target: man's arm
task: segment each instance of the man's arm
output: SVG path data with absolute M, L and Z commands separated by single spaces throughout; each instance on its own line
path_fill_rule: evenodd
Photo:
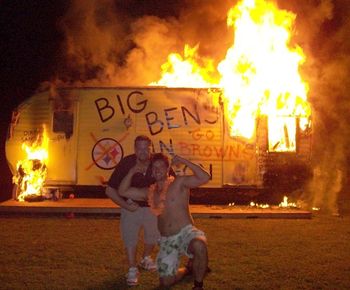
M 132 168 L 129 171 L 125 177 L 124 177 L 119 186 L 118 193 L 121 196 L 129 198 L 136 200 L 145 200 L 147 196 L 147 189 L 145 188 L 141 188 L 131 187 L 131 181 L 134 174 L 138 172 L 141 172 L 141 170 L 137 165 Z
M 147 188 L 141 188 L 131 187 L 123 191 L 119 191 L 120 196 L 121 196 L 135 200 L 141 201 L 145 201 L 147 198 Z
M 128 210 L 132 211 L 136 210 L 138 206 L 127 201 L 119 195 L 119 191 L 118 189 L 121 181 L 131 168 L 132 167 L 131 165 L 133 161 L 132 158 L 134 158 L 130 155 L 126 157 L 125 157 L 120 161 L 115 169 L 112 174 L 108 182 L 107 187 L 105 192 L 108 197 L 115 203 L 121 207 Z
M 210 174 L 206 171 L 200 166 L 188 160 L 177 155 L 176 154 L 172 160 L 173 165 L 174 164 L 178 163 L 182 163 L 192 170 L 193 174 L 194 175 L 184 176 L 182 178 L 182 185 L 186 187 L 191 188 L 197 187 L 206 183 L 210 180 Z
M 118 193 L 118 192 L 115 188 L 108 186 L 107 187 L 105 193 L 111 200 L 122 208 L 126 209 L 130 211 L 135 211 L 138 207 L 138 205 L 134 203 L 129 204 L 129 203 L 122 198 Z

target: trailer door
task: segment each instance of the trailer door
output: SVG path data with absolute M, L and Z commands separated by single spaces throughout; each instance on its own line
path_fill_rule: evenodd
M 59 100 L 57 98 L 50 101 L 51 119 L 50 141 L 49 146 L 48 175 L 46 184 L 51 185 L 59 185 L 63 184 L 72 185 L 76 183 L 76 165 L 77 143 L 77 123 L 78 103 L 73 95 L 69 94 L 69 97 L 66 96 L 65 101 Z

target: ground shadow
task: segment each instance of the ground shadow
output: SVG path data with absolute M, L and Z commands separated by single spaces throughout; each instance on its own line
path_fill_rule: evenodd
M 122 275 L 118 277 L 113 278 L 115 279 L 106 280 L 102 283 L 101 284 L 92 286 L 87 288 L 87 290 L 94 290 L 107 289 L 105 290 L 112 289 L 127 289 L 132 287 L 127 286 L 127 285 L 125 281 L 125 277 L 126 276 Z
M 102 283 L 101 284 L 88 287 L 87 290 L 97 290 L 106 289 L 104 290 L 113 289 L 134 289 L 132 288 L 139 289 L 145 289 L 142 284 L 141 282 L 139 286 L 127 286 L 124 275 L 120 275 L 122 276 L 117 277 L 114 279 L 106 280 Z M 186 276 L 180 281 L 175 285 L 183 285 L 184 290 L 185 289 L 190 289 L 192 286 L 193 281 L 193 277 L 191 276 Z M 171 289 L 171 287 L 167 288 L 162 288 L 158 286 L 160 285 L 153 285 L 155 286 L 148 287 L 146 288 L 150 290 L 160 290 Z

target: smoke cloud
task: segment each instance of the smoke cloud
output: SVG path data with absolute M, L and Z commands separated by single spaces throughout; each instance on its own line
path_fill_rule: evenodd
M 169 53 L 174 52 L 181 53 L 186 43 L 192 46 L 199 44 L 199 55 L 219 60 L 224 56 L 230 36 L 229 32 L 226 27 L 226 14 L 229 7 L 228 1 L 224 1 L 222 5 L 211 3 L 201 3 L 204 1 L 182 1 L 182 6 L 177 9 L 176 0 L 173 8 L 178 10 L 175 16 L 163 16 L 164 12 L 158 8 L 153 11 L 143 11 L 146 15 L 134 15 L 117 1 L 110 0 L 82 2 L 78 0 L 73 0 L 67 13 L 61 20 L 59 25 L 65 36 L 62 52 L 62 59 L 57 78 L 63 83 L 72 85 L 137 86 L 147 85 L 151 82 L 157 81 L 160 77 L 160 66 L 166 62 Z M 130 8 L 138 9 L 135 3 L 131 3 Z M 159 6 L 165 6 L 162 1 L 152 1 L 157 2 Z
M 348 171 L 349 150 L 347 145 L 350 128 L 348 109 L 350 105 L 349 91 L 350 45 L 349 38 L 350 34 L 349 10 L 344 7 L 348 5 L 347 1 L 338 1 L 324 0 L 322 1 L 297 1 L 292 9 L 297 14 L 296 29 L 296 37 L 298 42 L 303 48 L 307 56 L 307 60 L 303 68 L 304 79 L 308 81 L 310 88 L 309 97 L 313 110 L 313 153 L 312 160 L 314 171 L 314 177 L 307 190 L 306 195 L 307 201 L 313 206 L 330 213 L 337 214 L 342 201 L 349 199 L 349 194 L 346 190 Z
M 147 1 L 148 6 L 141 1 L 123 1 L 101 0 L 87 1 L 72 0 L 67 13 L 58 24 L 65 35 L 61 58 L 61 64 L 58 70 L 56 83 L 80 86 L 143 86 L 160 79 L 160 68 L 171 52 L 181 53 L 186 43 L 192 46 L 199 44 L 199 56 L 212 58 L 217 65 L 224 57 L 227 49 L 233 44 L 234 36 L 226 25 L 226 17 L 228 10 L 238 2 L 226 0 L 210 1 L 193 0 L 181 1 Z M 347 141 L 350 131 L 350 118 L 347 113 L 350 106 L 349 90 L 350 46 L 350 14 L 347 0 L 302 0 L 286 1 L 280 0 L 276 2 L 280 8 L 290 10 L 296 14 L 293 42 L 303 48 L 307 58 L 301 72 L 304 79 L 310 84 L 309 97 L 313 110 L 313 151 L 314 179 L 310 184 L 305 197 L 310 204 L 336 212 L 339 193 L 344 191 L 349 155 Z

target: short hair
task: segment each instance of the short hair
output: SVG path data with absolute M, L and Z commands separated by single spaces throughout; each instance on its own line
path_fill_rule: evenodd
M 134 142 L 134 146 L 136 147 L 136 143 L 142 141 L 147 141 L 149 144 L 150 145 L 152 144 L 151 140 L 148 136 L 144 135 L 139 135 L 135 138 Z
M 167 156 L 162 153 L 156 153 L 152 155 L 151 160 L 151 166 L 152 166 L 154 162 L 159 160 L 163 161 L 166 165 L 168 168 L 170 164 L 168 156 Z

